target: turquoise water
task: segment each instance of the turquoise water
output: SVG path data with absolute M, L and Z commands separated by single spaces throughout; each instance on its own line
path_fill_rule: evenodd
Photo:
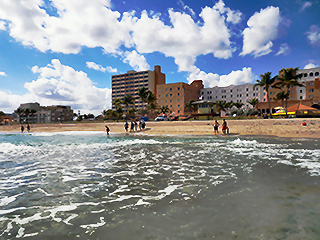
M 162 137 L 119 135 L 106 136 L 104 132 L 71 132 L 67 133 L 0 134 L 0 239 L 14 239 L 18 238 L 35 239 L 235 239 L 318 239 L 320 235 L 320 162 L 320 149 L 318 140 L 302 140 L 296 141 L 276 139 L 225 137 Z

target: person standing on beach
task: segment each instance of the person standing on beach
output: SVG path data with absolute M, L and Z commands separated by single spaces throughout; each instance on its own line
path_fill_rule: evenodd
M 29 124 L 28 123 L 27 128 L 28 133 L 29 133 L 31 128 Z
M 136 120 L 134 122 L 135 131 L 137 132 L 138 130 L 138 124 Z
M 105 128 L 106 128 L 107 135 L 109 135 L 110 130 L 108 126 L 106 124 Z
M 131 131 L 129 132 L 134 131 L 134 123 L 135 122 L 131 121 L 130 130 Z
M 24 131 L 24 127 L 25 126 L 21 125 L 21 133 L 25 132 Z
M 225 119 L 223 119 L 222 127 L 222 131 L 224 135 L 226 135 L 228 128 L 227 123 Z M 228 132 L 229 134 L 229 131 Z
M 140 119 L 139 124 L 139 129 L 141 132 L 142 128 L 142 121 Z
M 127 121 L 126 121 L 124 125 L 124 127 L 126 131 L 127 133 L 128 131 L 128 129 L 129 125 Z
M 219 124 L 217 120 L 216 119 L 213 125 L 214 129 L 214 130 L 215 135 L 218 134 L 218 128 L 220 124 Z

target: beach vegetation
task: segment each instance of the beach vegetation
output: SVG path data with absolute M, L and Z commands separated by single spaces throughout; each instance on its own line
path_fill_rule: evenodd
M 166 106 L 163 106 L 159 107 L 160 114 L 161 113 L 165 115 L 167 114 L 165 113 L 167 113 L 171 110 Z
M 254 90 L 257 86 L 262 87 L 265 89 L 267 97 L 268 108 L 269 110 L 270 118 L 272 118 L 272 112 L 270 104 L 269 91 L 269 89 L 273 86 L 274 82 L 278 79 L 278 76 L 271 77 L 272 72 L 267 72 L 263 74 L 260 74 L 260 80 L 256 80 L 256 84 L 254 84 L 253 88 Z
M 304 87 L 304 85 L 300 83 L 299 83 L 298 79 L 302 78 L 302 74 L 298 74 L 297 76 L 296 71 L 300 68 L 296 67 L 298 68 L 282 68 L 280 72 L 281 72 L 279 77 L 275 83 L 274 82 L 274 87 L 281 89 L 284 88 L 286 89 L 285 92 L 288 96 L 285 100 L 286 118 L 287 116 L 287 101 L 289 97 L 290 99 L 290 88 L 294 86 Z
M 130 104 L 131 106 L 134 102 L 134 100 L 133 96 L 132 96 L 128 94 L 129 95 L 124 96 L 123 101 L 122 99 L 122 103 L 125 105 L 126 109 L 128 109 Z
M 192 99 L 193 100 L 189 100 L 185 105 L 185 111 L 188 112 L 192 113 L 193 112 L 197 112 L 198 108 L 199 107 L 195 104 L 192 104 L 196 101 Z
M 241 109 L 244 104 L 245 103 L 240 102 L 236 102 L 235 104 L 234 102 L 234 106 L 238 109 Z
M 248 103 L 253 106 L 254 109 L 255 107 L 259 102 L 260 101 L 256 98 L 254 98 L 250 100 L 247 100 Z
M 281 100 L 281 105 L 283 108 L 283 103 L 285 99 L 288 99 L 289 95 L 289 93 L 284 93 L 286 92 L 282 91 L 276 94 L 276 98 L 274 99 L 279 100 Z
M 219 114 L 220 117 L 221 115 L 221 111 L 226 111 L 226 102 L 221 100 L 217 100 L 215 104 L 216 106 L 216 110 Z

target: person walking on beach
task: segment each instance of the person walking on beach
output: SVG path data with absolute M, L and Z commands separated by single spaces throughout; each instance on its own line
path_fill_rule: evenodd
M 228 133 L 230 132 L 226 130 L 228 130 L 228 128 L 227 123 L 225 119 L 223 119 L 222 127 L 222 131 L 225 136 L 227 132 Z
M 129 132 L 134 131 L 134 123 L 135 122 L 131 121 L 130 130 L 131 131 Z
M 213 125 L 214 129 L 214 130 L 215 135 L 218 134 L 218 128 L 220 124 L 219 124 L 217 120 L 216 119 Z
M 21 133 L 25 132 L 24 131 L 24 127 L 25 126 L 21 125 Z
M 108 126 L 106 124 L 105 128 L 106 128 L 107 135 L 109 135 L 110 130 Z
M 128 129 L 129 125 L 127 121 L 126 121 L 124 125 L 124 127 L 126 131 L 127 133 L 128 131 Z
M 29 124 L 28 123 L 27 128 L 28 133 L 29 133 L 31 128 Z

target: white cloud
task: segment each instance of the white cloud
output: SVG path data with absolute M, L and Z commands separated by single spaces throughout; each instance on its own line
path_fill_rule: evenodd
M 105 53 L 111 53 L 124 58 L 130 64 L 128 57 L 133 57 L 120 47 L 123 46 L 131 52 L 136 51 L 142 60 L 142 54 L 158 52 L 174 58 L 179 70 L 192 72 L 196 68 L 194 64 L 197 56 L 211 54 L 218 58 L 228 59 L 235 50 L 231 46 L 230 38 L 232 34 L 228 27 L 232 24 L 238 23 L 241 19 L 241 13 L 227 8 L 221 0 L 211 8 L 207 7 L 203 8 L 200 14 L 200 20 L 195 22 L 190 15 L 168 9 L 170 24 L 166 25 L 160 18 L 158 13 L 149 13 L 143 11 L 140 18 L 136 17 L 134 11 L 121 13 L 110 9 L 110 0 L 92 0 L 88 6 L 87 0 L 53 0 L 48 3 L 56 11 L 56 15 L 49 15 L 46 11 L 45 1 L 40 0 L 26 0 L 22 3 L 18 1 L 0 1 L 0 18 L 8 22 L 8 29 L 10 36 L 24 45 L 33 47 L 43 52 L 49 51 L 67 54 L 71 53 L 76 54 L 80 52 L 82 47 L 94 48 L 101 47 Z M 134 67 L 143 67 L 147 64 L 141 62 Z M 182 2 L 183 6 L 193 14 L 190 8 Z
M 4 21 L 0 21 L 0 30 L 6 30 L 6 23 Z
M 311 2 L 307 1 L 303 3 L 301 8 L 300 11 L 303 11 L 307 8 L 311 7 L 313 4 Z
M 107 66 L 105 69 L 102 65 L 98 64 L 95 64 L 97 63 L 87 61 L 86 64 L 86 65 L 88 68 L 103 72 L 115 73 L 117 72 L 117 69 L 115 68 L 110 67 L 112 66 Z
M 319 66 L 312 63 L 307 64 L 304 68 L 305 69 L 309 69 L 319 67 Z
M 200 71 L 200 69 L 198 69 L 194 72 L 189 75 L 188 78 L 190 84 L 193 80 L 202 79 L 206 88 L 218 86 L 221 87 L 232 85 L 239 85 L 247 83 L 250 83 L 256 80 L 258 78 L 253 73 L 251 68 L 247 68 L 245 67 L 241 70 L 233 71 L 229 74 L 227 75 L 223 75 L 219 76 L 218 74 L 208 73 L 203 72 L 205 71 Z
M 124 58 L 123 62 L 125 63 L 129 63 L 129 64 L 135 71 L 139 71 L 148 70 L 150 67 L 148 63 L 146 62 L 146 58 L 142 55 L 138 54 L 134 49 L 132 52 L 128 52 L 128 51 L 124 53 Z
M 6 76 L 6 73 L 1 71 L 0 72 L 0 76 Z
M 276 55 L 281 55 L 279 54 L 287 55 L 289 54 L 291 50 L 290 49 L 289 45 L 286 43 L 282 43 L 284 44 L 281 44 L 280 48 Z
M 320 27 L 319 29 L 316 25 L 312 25 L 310 28 L 310 30 L 306 33 L 307 35 L 307 37 L 311 44 L 318 45 L 320 46 Z
M 192 16 L 195 16 L 195 13 L 193 9 L 186 5 L 185 4 L 182 0 L 178 0 L 178 4 L 180 4 L 183 8 L 184 10 L 188 10 L 190 12 Z
M 31 82 L 27 82 L 24 86 L 34 98 L 37 101 L 44 105 L 54 105 L 58 104 L 65 105 L 71 105 L 74 110 L 81 110 L 82 112 L 98 114 L 104 109 L 110 108 L 111 102 L 111 90 L 107 88 L 97 88 L 87 76 L 87 74 L 82 71 L 77 71 L 68 66 L 62 65 L 58 59 L 53 59 L 50 64 L 44 67 L 33 66 L 32 72 L 39 74 L 38 78 Z
M 243 32 L 243 49 L 240 55 L 245 56 L 243 55 L 251 54 L 257 57 L 267 54 L 271 52 L 271 48 L 273 45 L 272 41 L 277 37 L 278 30 L 278 26 L 281 19 L 279 9 L 278 7 L 270 6 L 264 9 L 261 9 L 261 11 L 256 13 L 249 19 L 247 23 L 248 27 Z

